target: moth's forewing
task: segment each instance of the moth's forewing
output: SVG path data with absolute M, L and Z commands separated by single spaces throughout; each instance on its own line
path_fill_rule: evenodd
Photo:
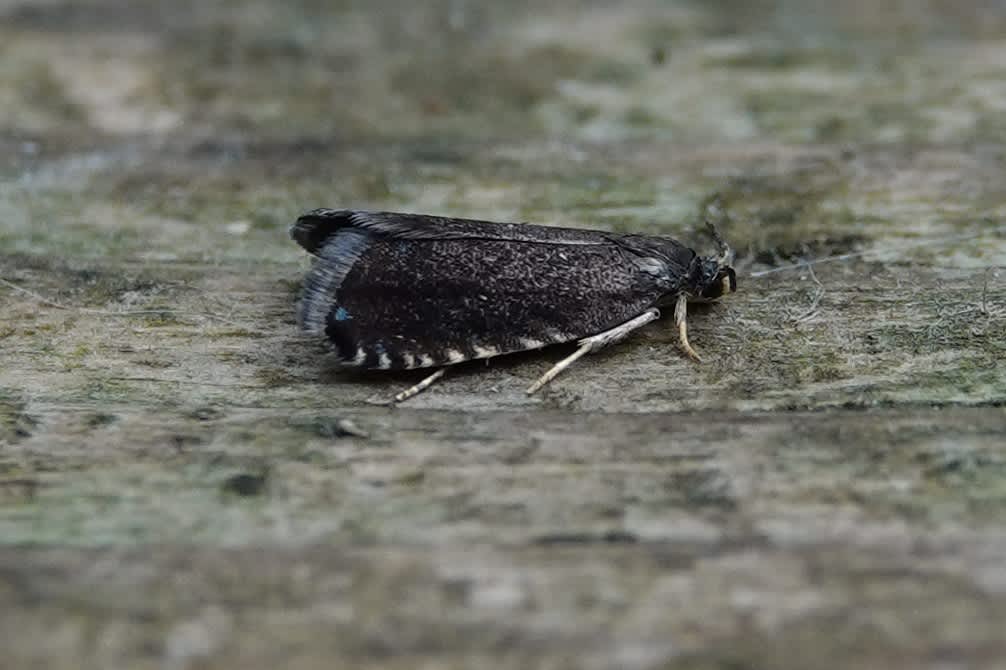
M 668 277 L 659 277 L 650 269 L 648 244 L 659 242 L 674 244 L 675 264 L 685 263 L 691 251 L 670 241 L 636 236 L 621 238 L 603 232 L 404 215 L 328 211 L 325 216 L 304 217 L 292 230 L 295 239 L 307 241 L 319 258 L 307 281 L 301 315 L 305 328 L 327 334 L 345 363 L 368 368 L 396 369 L 437 366 L 531 349 L 583 338 L 627 321 L 657 303 L 667 288 Z
M 420 242 L 388 238 L 372 240 L 334 292 L 325 333 L 335 342 L 343 359 L 367 367 L 394 368 L 426 367 L 494 356 L 578 339 L 622 322 L 645 310 L 654 297 L 632 294 L 632 273 L 626 271 L 617 247 L 519 244 L 504 241 L 434 240 Z

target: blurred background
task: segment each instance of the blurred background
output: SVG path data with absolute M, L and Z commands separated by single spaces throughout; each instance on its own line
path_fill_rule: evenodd
M 641 230 L 693 226 L 709 196 L 719 192 L 738 225 L 730 233 L 744 254 L 834 250 L 858 240 L 953 232 L 961 217 L 945 196 L 968 197 L 968 218 L 997 212 L 1001 191 L 982 166 L 999 160 L 1006 96 L 1002 69 L 1006 12 L 1000 2 L 907 0 L 885 2 L 689 1 L 502 3 L 450 0 L 426 2 L 152 2 L 5 0 L 0 11 L 0 135 L 5 171 L 48 191 L 39 203 L 23 193 L 2 199 L 4 244 L 19 250 L 46 252 L 45 226 L 58 225 L 63 248 L 148 250 L 188 255 L 187 244 L 220 224 L 250 225 L 249 237 L 262 247 L 299 211 L 319 205 L 376 207 Z M 938 164 L 924 175 L 892 175 L 915 151 L 934 146 L 961 148 L 961 154 L 927 153 L 924 161 Z M 133 222 L 108 231 L 109 218 Z M 88 192 L 78 203 L 74 185 Z

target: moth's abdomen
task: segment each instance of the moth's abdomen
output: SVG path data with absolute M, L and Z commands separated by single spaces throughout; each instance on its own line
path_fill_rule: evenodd
M 653 304 L 657 296 L 640 292 L 637 277 L 616 246 L 547 244 L 494 240 L 453 239 L 415 240 L 371 236 L 342 238 L 349 230 L 338 233 L 322 251 L 318 263 L 306 285 L 302 320 L 307 328 L 325 332 L 346 364 L 363 368 L 402 369 L 440 366 L 537 348 L 589 336 L 635 316 Z M 317 318 L 324 313 L 323 329 Z

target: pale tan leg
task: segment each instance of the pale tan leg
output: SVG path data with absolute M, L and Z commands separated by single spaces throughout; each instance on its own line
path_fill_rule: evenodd
M 533 394 L 553 379 L 570 365 L 584 355 L 591 351 L 591 344 L 582 344 L 574 353 L 558 362 L 530 386 L 525 392 L 529 395 Z
M 574 362 L 586 354 L 595 352 L 606 346 L 625 338 L 633 331 L 659 318 L 659 310 L 653 307 L 640 315 L 607 331 L 579 340 L 579 347 L 574 353 L 558 362 L 537 380 L 525 392 L 530 395 L 538 391 Z
M 685 353 L 697 362 L 702 362 L 701 358 L 689 343 L 687 335 L 687 324 L 686 320 L 687 310 L 687 297 L 683 294 L 679 296 L 675 309 L 675 322 L 678 327 L 680 344 Z
M 430 386 L 445 374 L 447 368 L 440 368 L 413 386 L 395 395 L 392 402 L 397 404 L 415 396 Z
M 376 399 L 368 400 L 371 404 L 390 405 L 395 405 L 411 398 L 420 393 L 442 377 L 446 373 L 446 368 L 440 368 L 416 384 L 399 393 L 389 400 L 382 400 Z

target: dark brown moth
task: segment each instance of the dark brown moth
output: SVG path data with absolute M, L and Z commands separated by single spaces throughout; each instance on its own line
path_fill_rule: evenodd
M 395 402 L 411 397 L 434 382 L 448 365 L 575 341 L 580 346 L 529 387 L 528 394 L 537 391 L 578 358 L 626 337 L 629 333 L 658 318 L 661 309 L 673 307 L 682 350 L 696 360 L 700 360 L 687 338 L 686 314 L 688 301 L 711 301 L 737 289 L 730 248 L 712 231 L 721 251 L 718 257 L 706 257 L 670 238 L 512 223 L 503 223 L 386 212 L 318 209 L 301 216 L 291 228 L 291 237 L 316 259 L 306 278 L 298 318 L 304 331 L 329 338 L 343 364 L 360 368 L 393 370 L 438 368 L 431 376 L 395 397 Z

